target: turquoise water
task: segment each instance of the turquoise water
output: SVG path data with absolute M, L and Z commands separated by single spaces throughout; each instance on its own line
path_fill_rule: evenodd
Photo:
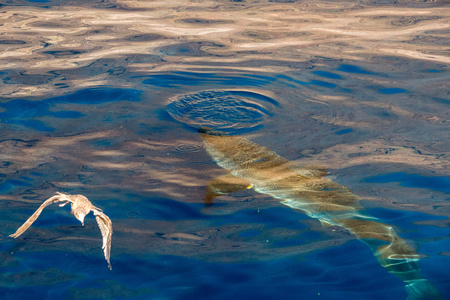
M 382 267 L 367 246 L 341 226 L 324 227 L 319 221 L 251 188 L 215 198 L 213 206 L 204 203 L 208 181 L 226 173 L 207 153 L 197 128 L 204 127 L 245 138 L 276 152 L 299 167 L 322 166 L 330 172 L 329 177 L 359 197 L 368 214 L 391 226 L 422 256 L 419 265 L 425 279 L 433 283 L 445 299 L 450 297 L 448 205 L 449 196 L 448 89 L 449 73 L 445 41 L 450 12 L 443 2 L 386 1 L 382 3 L 342 1 L 326 2 L 205 1 L 201 2 L 102 1 L 71 3 L 51 1 L 14 1 L 1 5 L 2 18 L 0 84 L 0 158 L 0 296 L 6 299 L 82 299 L 338 299 L 406 299 L 405 283 Z M 49 206 L 23 235 L 15 239 L 8 238 L 46 199 L 58 192 L 85 195 L 112 220 L 113 229 L 110 271 L 101 250 L 101 235 L 92 213 L 86 217 L 84 228 L 70 213 L 69 207 Z

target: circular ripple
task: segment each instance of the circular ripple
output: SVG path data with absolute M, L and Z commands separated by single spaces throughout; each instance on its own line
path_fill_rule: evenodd
M 188 152 L 193 152 L 197 151 L 201 149 L 201 146 L 196 144 L 178 144 L 174 149 L 175 152 L 185 153 Z
M 165 147 L 164 149 L 166 152 L 175 153 L 183 153 L 194 152 L 199 151 L 202 147 L 201 145 L 195 144 L 177 144 L 179 145 Z
M 128 218 L 138 218 L 139 216 L 139 212 L 133 211 L 129 211 L 131 212 L 127 212 L 126 215 Z
M 165 166 L 158 169 L 161 171 L 167 173 L 173 173 L 177 172 L 178 168 L 177 168 L 173 166 Z
M 202 92 L 180 96 L 167 106 L 167 112 L 176 120 L 197 129 L 203 127 L 227 133 L 233 133 L 254 130 L 260 127 L 265 119 L 271 115 L 270 111 L 264 106 L 258 102 L 266 102 L 272 105 L 279 105 L 276 101 L 264 95 L 246 91 L 202 91 Z

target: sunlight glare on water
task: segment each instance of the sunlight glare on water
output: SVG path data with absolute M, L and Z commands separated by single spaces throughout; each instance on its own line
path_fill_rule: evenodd
M 277 182 L 250 189 L 247 181 L 237 192 L 216 197 L 213 204 L 204 202 L 210 180 L 227 173 L 225 159 L 217 159 L 197 130 L 203 128 L 214 130 L 216 137 L 236 135 L 266 147 L 250 153 L 251 143 L 223 144 L 229 156 L 251 153 L 246 159 L 259 166 L 280 159 L 272 151 L 285 158 L 298 174 L 326 168 L 332 180 L 342 185 L 338 195 L 356 194 L 367 213 L 392 227 L 422 258 L 418 263 L 424 278 L 433 283 L 444 298 L 450 298 L 449 243 L 449 78 L 449 46 L 450 10 L 447 1 L 344 1 L 190 1 L 113 0 L 109 1 L 14 0 L 0 2 L 0 124 L 2 136 L 0 140 L 0 293 L 2 299 L 102 299 L 277 299 L 281 296 L 288 299 L 406 299 L 405 283 L 382 267 L 366 245 L 341 226 L 319 222 L 313 213 L 307 214 L 281 204 L 278 194 L 293 192 Z M 111 272 L 104 261 L 100 231 L 92 214 L 86 216 L 84 228 L 65 207 L 49 206 L 24 234 L 15 239 L 9 237 L 44 201 L 58 192 L 84 195 L 113 221 Z M 253 173 L 231 168 L 227 170 L 257 180 L 267 175 L 255 167 Z M 281 176 L 281 168 L 271 168 L 269 183 Z

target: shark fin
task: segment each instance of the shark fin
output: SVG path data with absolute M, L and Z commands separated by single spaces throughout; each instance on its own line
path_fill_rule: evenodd
M 213 205 L 213 199 L 221 195 L 229 194 L 230 193 L 243 190 L 252 188 L 252 184 L 246 180 L 232 175 L 231 174 L 227 174 L 218 177 L 209 181 L 207 185 L 206 192 L 205 200 L 204 201 L 206 205 Z

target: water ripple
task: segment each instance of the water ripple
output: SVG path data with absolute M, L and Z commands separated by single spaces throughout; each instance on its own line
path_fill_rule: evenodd
M 4 109 L 0 114 L 0 123 L 20 125 L 25 127 L 32 128 L 39 131 L 45 131 L 49 132 L 54 131 L 55 128 L 47 125 L 46 123 L 38 119 L 44 116 L 51 116 L 57 118 L 80 118 L 84 116 L 81 112 L 77 111 L 67 110 L 54 111 L 52 110 L 60 104 L 73 104 L 96 105 L 119 101 L 131 101 L 136 102 L 140 100 L 140 92 L 132 89 L 118 89 L 96 88 L 78 90 L 77 92 L 67 95 L 50 98 L 45 100 L 37 101 L 21 99 L 15 99 L 4 103 L 0 103 L 0 108 Z
M 181 143 L 174 146 L 170 146 L 165 149 L 167 151 L 173 153 L 182 153 L 195 152 L 200 150 L 201 148 L 202 150 L 202 146 L 198 144 L 188 143 Z
M 213 73 L 185 72 L 179 72 L 154 74 L 146 77 L 141 83 L 151 85 L 158 87 L 167 87 L 188 86 L 208 84 L 212 84 L 228 86 L 249 86 L 256 87 L 268 85 L 276 80 L 276 78 L 268 76 L 251 74 L 240 74 L 236 75 Z
M 182 95 L 167 106 L 167 111 L 173 118 L 182 123 L 195 128 L 205 127 L 224 132 L 230 133 L 234 133 L 254 130 L 262 126 L 263 121 L 272 114 L 267 108 L 258 102 L 264 101 L 278 106 L 278 102 L 273 99 L 263 95 L 247 91 L 203 91 L 195 94 Z

